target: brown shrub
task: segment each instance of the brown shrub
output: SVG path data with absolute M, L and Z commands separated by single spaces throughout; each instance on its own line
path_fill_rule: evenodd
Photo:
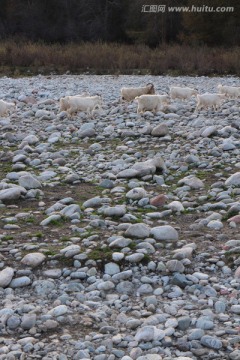
M 81 73 L 87 71 L 100 74 L 111 74 L 120 73 L 124 74 L 139 73 L 149 73 L 154 75 L 167 74 L 182 75 L 180 74 L 199 75 L 208 75 L 233 74 L 240 75 L 240 47 L 236 47 L 228 49 L 220 48 L 212 48 L 205 46 L 193 47 L 186 45 L 168 45 L 152 49 L 144 45 L 128 45 L 113 43 L 80 43 L 82 44 L 71 43 L 64 45 L 57 44 L 47 45 L 43 43 L 35 43 L 27 41 L 18 41 L 10 40 L 0 43 L 0 65 L 4 67 L 30 69 L 34 72 L 38 72 L 40 68 L 47 72 L 53 70 L 59 74 L 68 70 L 73 73 Z

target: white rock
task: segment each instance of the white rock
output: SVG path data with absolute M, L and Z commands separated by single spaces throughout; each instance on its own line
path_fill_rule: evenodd
M 13 277 L 14 273 L 14 269 L 10 267 L 7 267 L 1 271 L 0 272 L 0 287 L 4 288 L 8 286 L 10 283 Z
M 47 257 L 43 254 L 38 252 L 34 253 L 30 253 L 26 255 L 22 258 L 21 262 L 26 265 L 34 268 L 35 267 L 41 264 L 46 258 Z
M 225 181 L 225 185 L 228 186 L 232 186 L 230 185 L 236 186 L 240 186 L 240 172 L 236 172 L 236 173 L 232 175 Z
M 160 226 L 152 228 L 150 234 L 151 235 L 153 236 L 155 240 L 159 241 L 170 242 L 177 242 L 178 240 L 178 233 L 172 226 L 168 225 L 162 225 L 164 226 Z
M 143 239 L 149 237 L 150 232 L 150 228 L 146 225 L 143 223 L 136 223 L 138 224 L 133 224 L 129 226 L 125 233 L 126 236 L 128 237 L 139 238 Z
M 48 314 L 53 316 L 56 317 L 64 315 L 67 313 L 68 313 L 68 307 L 65 305 L 60 305 L 58 306 L 57 306 L 49 311 Z
M 132 189 L 126 193 L 126 197 L 133 200 L 138 200 L 143 198 L 146 197 L 147 193 L 144 188 L 139 187 L 135 187 L 137 188 Z
M 180 201 L 173 201 L 166 206 L 173 211 L 180 212 L 184 211 L 184 207 Z
M 22 176 L 21 176 L 18 181 L 19 181 L 19 185 L 23 187 L 28 190 L 31 189 L 41 188 L 41 183 L 30 174 Z

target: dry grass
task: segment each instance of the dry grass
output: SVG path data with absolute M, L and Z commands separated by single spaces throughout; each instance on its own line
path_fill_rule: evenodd
M 0 64 L 2 68 L 2 74 L 8 70 L 17 75 L 24 73 L 28 70 L 29 74 L 38 72 L 48 73 L 53 71 L 61 74 L 68 70 L 72 73 L 82 73 L 87 71 L 98 74 L 145 74 L 149 73 L 154 75 L 167 74 L 179 75 L 183 74 L 194 75 L 222 75 L 231 74 L 240 75 L 240 47 L 227 49 L 221 48 L 211 48 L 206 46 L 198 47 L 192 47 L 185 45 L 170 45 L 153 49 L 143 45 L 128 45 L 112 43 L 85 43 L 79 44 L 71 43 L 64 45 L 56 44 L 48 45 L 43 43 L 21 42 L 17 42 L 13 40 L 9 40 L 0 43 Z

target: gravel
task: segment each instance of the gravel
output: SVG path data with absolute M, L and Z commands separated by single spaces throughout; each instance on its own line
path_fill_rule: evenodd
M 200 77 L 130 76 L 50 75 L 40 76 L 15 79 L 1 77 L 0 98 L 9 101 L 16 101 L 16 109 L 8 116 L 0 119 L 0 295 L 1 302 L 0 317 L 1 340 L 0 359 L 18 359 L 69 360 L 82 359 L 105 360 L 181 360 L 240 359 L 239 342 L 240 306 L 240 240 L 239 236 L 240 216 L 240 129 L 239 122 L 240 99 L 226 99 L 219 110 L 205 109 L 195 113 L 196 98 L 185 101 L 175 100 L 156 114 L 149 112 L 140 115 L 136 113 L 137 103 L 120 103 L 120 88 L 153 82 L 158 93 L 168 93 L 170 84 L 195 87 L 200 93 L 215 92 L 219 83 L 239 86 L 239 77 L 216 78 Z M 84 93 L 102 93 L 104 109 L 89 118 L 83 111 L 68 119 L 66 112 L 59 112 L 59 99 L 64 96 Z

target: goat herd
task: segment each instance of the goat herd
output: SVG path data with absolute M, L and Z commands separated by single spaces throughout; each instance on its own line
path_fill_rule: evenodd
M 236 98 L 240 97 L 240 87 L 218 85 L 218 93 L 205 93 L 200 95 L 195 89 L 187 87 L 170 87 L 170 95 L 164 94 L 165 95 L 155 94 L 154 84 L 150 83 L 143 87 L 123 87 L 121 90 L 121 101 L 137 101 L 138 103 L 137 114 L 141 113 L 145 111 L 151 111 L 154 113 L 161 110 L 163 106 L 170 104 L 170 99 L 179 99 L 184 100 L 189 99 L 193 96 L 196 96 L 197 100 L 196 111 L 205 108 L 212 107 L 215 111 L 218 109 L 225 98 Z M 67 96 L 60 99 L 60 111 L 66 111 L 69 117 L 80 111 L 86 111 L 88 115 L 91 115 L 96 108 L 101 108 L 102 104 L 102 97 L 98 95 L 92 96 L 85 93 L 81 95 Z M 3 100 L 0 100 L 0 116 L 8 115 L 10 111 L 15 109 L 17 103 L 11 102 L 7 102 Z
M 127 87 L 123 87 L 121 90 L 121 101 L 132 101 L 134 100 L 138 102 L 137 114 L 141 113 L 145 111 L 151 111 L 154 113 L 161 110 L 164 105 L 169 105 L 170 99 L 178 99 L 185 100 L 191 98 L 191 96 L 197 96 L 197 103 L 196 110 L 199 110 L 204 107 L 206 108 L 213 107 L 215 111 L 219 108 L 223 100 L 228 97 L 232 98 L 236 98 L 240 96 L 240 87 L 218 85 L 218 93 L 206 93 L 201 95 L 194 89 L 187 87 L 170 87 L 170 94 L 158 95 L 160 94 L 155 94 L 154 84 L 150 83 L 145 86 L 133 88 Z M 67 111 L 70 116 L 79 111 L 87 111 L 89 115 L 96 107 L 101 107 L 102 103 L 102 99 L 100 95 L 92 96 L 88 96 L 84 95 L 67 96 L 60 99 L 60 111 Z

